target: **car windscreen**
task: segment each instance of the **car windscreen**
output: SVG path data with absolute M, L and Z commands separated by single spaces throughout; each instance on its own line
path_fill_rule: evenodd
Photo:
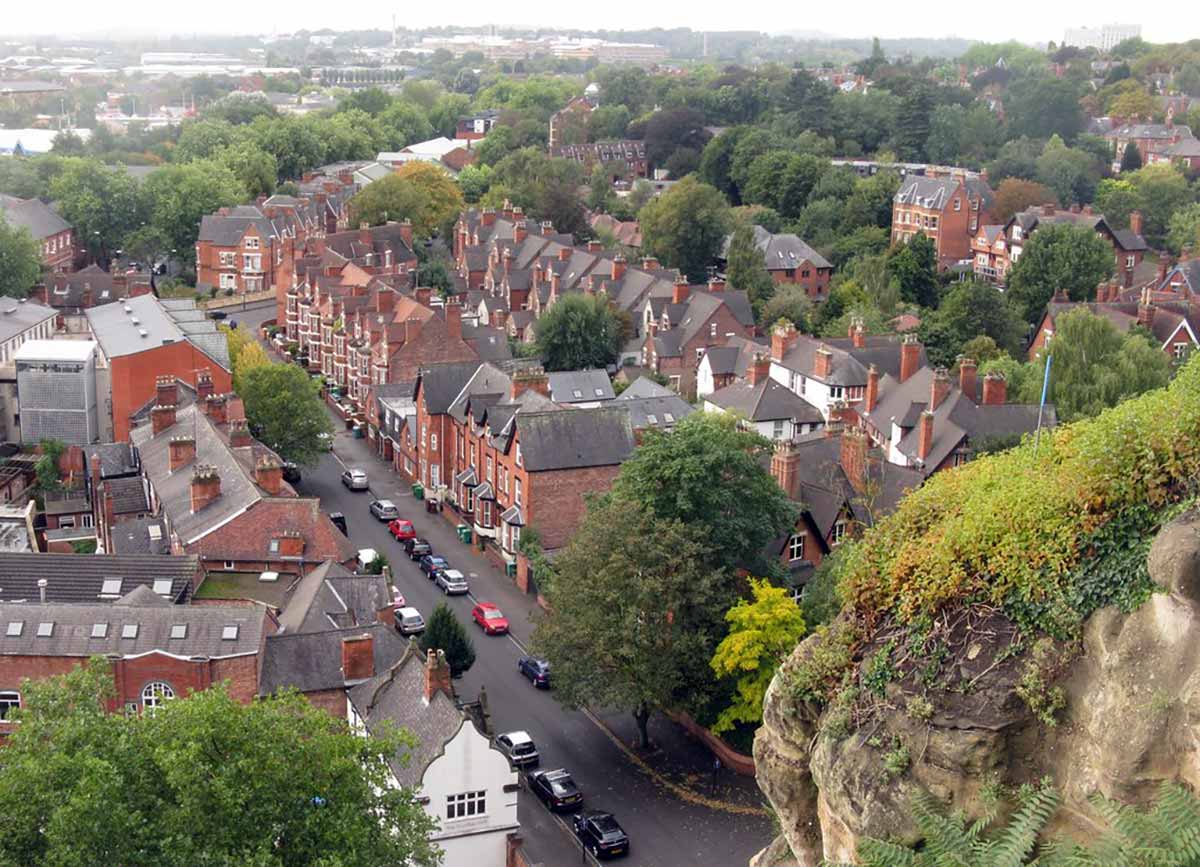
M 513 746 L 512 751 L 513 755 L 524 755 L 532 753 L 536 750 L 532 743 L 527 742 L 525 743 L 517 744 Z
M 503 619 L 503 615 L 500 611 L 493 609 L 484 609 L 483 614 L 484 618 L 489 620 L 498 619 Z

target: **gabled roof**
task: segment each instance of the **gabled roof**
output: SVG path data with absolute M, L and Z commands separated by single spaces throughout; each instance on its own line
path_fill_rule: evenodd
M 427 412 L 431 414 L 444 413 L 448 411 L 452 403 L 481 364 L 477 362 L 455 362 L 431 365 L 421 369 L 417 388 L 418 395 L 423 394 Z
M 617 400 L 635 400 L 645 397 L 676 397 L 680 396 L 664 385 L 660 385 L 648 376 L 639 376 L 622 392 L 617 396 Z
M 375 672 L 385 671 L 404 655 L 409 644 L 385 623 L 372 623 L 345 629 L 331 629 L 315 632 L 279 633 L 268 636 L 264 645 L 258 694 L 266 696 L 285 688 L 294 688 L 302 692 L 313 692 L 342 689 L 347 686 L 342 666 L 342 639 L 368 634 L 372 637 Z
M 753 226 L 753 238 L 755 245 L 763 255 L 765 266 L 768 271 L 777 270 L 791 271 L 806 261 L 819 269 L 833 268 L 831 264 L 815 250 L 796 235 L 791 233 L 773 234 L 757 224 Z M 727 259 L 729 245 L 732 239 L 732 234 L 725 239 L 720 258 Z
M 167 344 L 188 340 L 211 360 L 227 370 L 231 369 L 226 338 L 191 300 L 161 300 L 153 295 L 142 295 L 88 309 L 85 313 L 91 330 L 107 359 L 134 354 Z M 197 358 L 197 365 L 201 366 L 205 359 Z
M 769 351 L 769 346 L 753 339 L 739 336 L 728 337 L 725 345 L 709 347 L 706 351 L 710 372 L 715 375 L 727 375 L 744 376 L 755 353 Z
M 0 196 L 0 217 L 14 229 L 26 229 L 35 240 L 39 241 L 71 229 L 72 225 L 65 220 L 52 208 L 38 199 L 23 200 L 7 196 Z
M 57 312 L 53 308 L 30 301 L 7 298 L 0 298 L 0 343 L 5 342 L 31 328 L 57 316 Z
M 914 205 L 935 210 L 941 210 L 947 207 L 958 185 L 957 178 L 935 178 L 920 176 L 909 176 L 903 180 L 894 198 L 896 204 Z
M 82 555 L 55 553 L 0 553 L 0 601 L 40 601 L 38 579 L 47 579 L 46 598 L 51 603 L 113 602 L 138 586 L 165 591 L 160 594 L 172 602 L 185 602 L 200 570 L 198 558 L 191 556 L 119 554 Z M 110 584 L 111 593 L 105 593 L 105 582 L 118 581 L 120 585 Z
M 558 404 L 566 404 L 612 400 L 615 396 L 611 381 L 606 371 L 599 369 L 553 372 L 548 375 L 551 399 Z
M 692 405 L 673 392 L 662 395 L 656 394 L 648 396 L 627 396 L 630 388 L 609 405 L 628 411 L 631 426 L 636 430 L 653 429 L 669 429 L 696 410 Z
M 824 419 L 820 411 L 786 387 L 768 377 L 753 385 L 747 381 L 739 381 L 716 391 L 705 398 L 707 402 L 727 412 L 736 413 L 753 422 L 791 420 L 803 424 L 822 424 Z
M 369 625 L 377 622 L 377 612 L 391 606 L 391 597 L 385 576 L 379 575 L 356 575 L 330 559 L 311 570 L 295 584 L 278 618 L 280 633 L 315 632 Z
M 531 472 L 617 465 L 629 457 L 635 447 L 629 413 L 615 407 L 596 408 L 554 412 L 518 413 L 516 422 L 525 468 Z

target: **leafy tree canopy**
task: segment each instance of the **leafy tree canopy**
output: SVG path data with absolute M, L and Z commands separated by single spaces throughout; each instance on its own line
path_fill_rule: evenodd
M 615 362 L 619 351 L 622 332 L 621 322 L 611 308 L 605 296 L 572 293 L 560 298 L 535 324 L 536 344 L 545 368 L 550 371 L 575 370 L 606 367 Z
M 1063 223 L 1041 226 L 1024 245 L 1021 256 L 1008 277 L 1008 295 L 1027 321 L 1035 322 L 1039 320 L 1048 302 L 1060 289 L 1072 300 L 1087 300 L 1093 297 L 1096 287 L 1111 276 L 1114 262 L 1111 246 L 1093 230 L 1085 226 Z
M 42 269 L 40 245 L 32 237 L 26 228 L 14 228 L 0 218 L 0 295 L 17 298 L 24 298 L 39 279 Z
M 331 434 L 332 427 L 317 386 L 301 367 L 289 364 L 269 364 L 249 368 L 243 372 L 241 396 L 245 404 L 247 418 L 257 437 L 274 450 L 285 460 L 307 466 L 314 465 L 324 450 L 321 434 Z
M 405 164 L 398 171 L 366 187 L 350 200 L 352 223 L 367 222 L 375 226 L 390 221 L 411 220 L 415 237 L 428 238 L 437 233 L 448 236 L 451 227 L 464 206 L 463 192 L 442 168 L 434 164 L 414 161 Z
M 445 654 L 452 676 L 459 677 L 472 667 L 476 658 L 473 642 L 461 623 L 445 603 L 439 603 L 434 610 L 418 644 L 423 652 L 441 649 Z

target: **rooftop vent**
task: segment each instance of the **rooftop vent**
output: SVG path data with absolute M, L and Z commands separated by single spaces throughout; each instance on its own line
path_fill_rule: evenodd
M 135 325 L 139 325 L 140 321 L 136 316 L 132 316 L 130 322 Z
M 124 312 L 129 313 L 133 312 L 132 311 L 132 307 L 128 304 L 124 304 L 123 307 Z
M 145 338 L 148 336 L 148 332 L 144 329 L 139 329 L 138 332 L 140 336 L 140 337 Z

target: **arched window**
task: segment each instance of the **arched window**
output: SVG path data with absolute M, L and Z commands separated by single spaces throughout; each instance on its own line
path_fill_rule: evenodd
M 162 682 L 151 682 L 145 686 L 142 692 L 142 705 L 145 712 L 153 714 L 156 709 L 175 697 L 175 693 L 169 684 Z

